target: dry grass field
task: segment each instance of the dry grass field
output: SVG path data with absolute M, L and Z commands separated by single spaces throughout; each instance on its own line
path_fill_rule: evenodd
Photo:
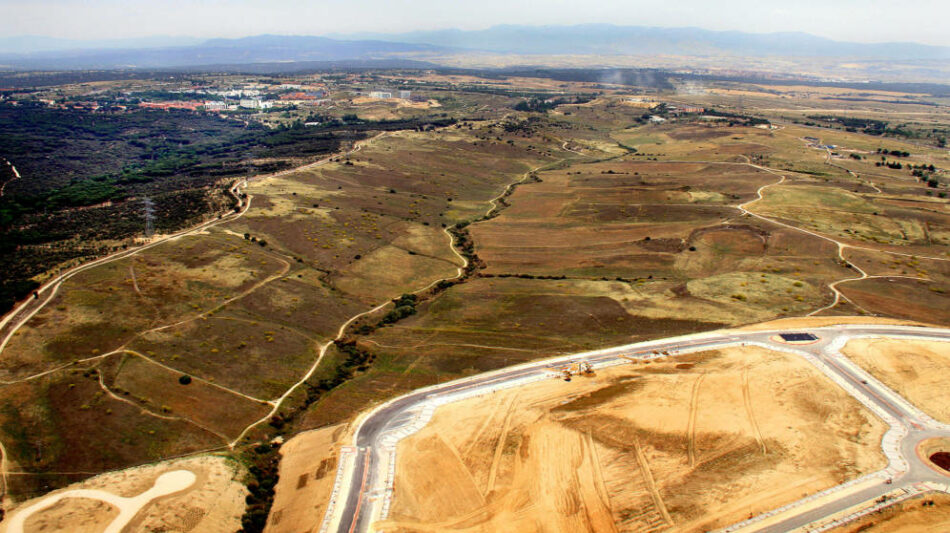
M 705 531 L 730 524 L 884 466 L 878 444 L 885 426 L 832 383 L 798 357 L 756 348 L 738 348 L 679 356 L 655 363 L 623 365 L 566 383 L 557 379 L 440 407 L 429 426 L 399 443 L 395 494 L 390 519 L 377 527 L 400 531 L 491 531 L 495 530 L 650 531 L 654 530 Z
M 7 492 L 20 500 L 102 472 L 174 456 L 259 442 L 313 428 L 334 427 L 380 401 L 434 383 L 546 356 L 818 312 L 822 320 L 862 314 L 950 325 L 945 296 L 950 289 L 950 213 L 947 202 L 903 170 L 873 166 L 877 147 L 911 151 L 907 162 L 950 167 L 946 152 L 868 135 L 785 124 L 770 129 L 683 116 L 659 125 L 643 124 L 644 110 L 622 104 L 620 95 L 606 94 L 584 104 L 563 105 L 546 114 L 514 112 L 510 96 L 450 91 L 439 110 L 469 119 L 439 130 L 388 132 L 320 165 L 250 181 L 251 207 L 244 216 L 78 274 L 10 340 L 0 359 L 0 434 L 13 475 Z M 726 352 L 604 372 L 591 380 L 546 383 L 530 394 L 498 397 L 454 418 L 440 414 L 433 427 L 451 427 L 449 437 L 426 430 L 409 441 L 419 458 L 454 475 L 439 494 L 433 470 L 418 469 L 402 483 L 394 520 L 406 529 L 491 529 L 514 523 L 523 529 L 630 528 L 667 523 L 689 530 L 717 527 L 868 470 L 881 462 L 873 445 L 881 428 L 802 363 L 775 354 L 746 352 L 753 366 Z M 279 532 L 312 526 L 296 510 L 301 499 L 319 499 L 330 483 L 329 462 L 341 436 L 324 429 L 290 448 L 270 527 Z M 391 305 L 339 332 L 349 319 L 416 290 L 421 291 L 407 316 L 379 325 Z M 361 113 L 406 117 L 427 110 L 366 103 Z M 766 113 L 791 103 L 759 92 L 745 103 Z M 694 104 L 736 104 L 736 94 L 698 94 Z M 514 80 L 536 90 L 564 89 L 553 80 Z M 813 442 L 825 418 L 835 423 L 835 438 Z M 837 145 L 838 157 L 808 144 L 806 135 Z M 456 283 L 437 283 L 458 276 L 466 257 L 472 265 Z M 432 81 L 476 82 L 433 74 Z M 845 297 L 833 308 L 834 286 Z M 286 392 L 275 417 L 265 418 Z
M 301 380 L 319 357 L 321 346 L 335 339 L 343 322 L 390 299 L 457 274 L 461 262 L 442 227 L 483 214 L 490 200 L 530 169 L 552 160 L 541 148 L 543 140 L 521 135 L 517 140 L 485 142 L 474 133 L 460 130 L 394 133 L 371 140 L 361 150 L 321 166 L 251 183 L 252 206 L 245 216 L 196 235 L 179 238 L 130 257 L 82 272 L 65 283 L 52 301 L 16 334 L 3 351 L 0 426 L 11 466 L 32 475 L 12 477 L 9 491 L 21 498 L 95 473 L 208 449 L 223 449 L 272 410 L 272 403 Z M 344 357 L 332 348 L 314 380 L 330 378 Z M 302 404 L 313 381 L 298 389 L 281 407 L 282 419 Z M 280 428 L 262 423 L 247 435 L 248 443 Z M 356 411 L 352 408 L 337 415 L 347 417 Z

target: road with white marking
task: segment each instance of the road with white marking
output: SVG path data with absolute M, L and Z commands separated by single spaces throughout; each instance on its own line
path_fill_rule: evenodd
M 917 457 L 916 449 L 920 442 L 935 437 L 950 437 L 950 426 L 934 420 L 841 354 L 840 349 L 850 339 L 867 337 L 924 339 L 950 341 L 950 329 L 878 325 L 849 325 L 806 329 L 819 338 L 811 344 L 783 343 L 777 335 L 788 330 L 752 331 L 718 331 L 582 353 L 529 363 L 418 390 L 381 405 L 362 418 L 354 434 L 353 446 L 345 449 L 340 462 L 336 485 L 321 530 L 349 533 L 371 531 L 373 523 L 388 516 L 395 472 L 395 448 L 400 440 L 424 427 L 439 405 L 551 378 L 553 369 L 567 362 L 590 362 L 595 369 L 627 363 L 630 359 L 649 359 L 662 356 L 662 352 L 674 354 L 744 345 L 752 345 L 795 354 L 804 358 L 888 424 L 889 428 L 882 441 L 882 448 L 889 462 L 886 469 L 861 478 L 859 489 L 852 490 L 855 482 L 836 487 L 732 526 L 723 531 L 792 531 L 850 510 L 849 520 L 856 518 L 855 506 L 873 507 L 879 498 L 898 492 L 912 495 L 932 490 L 935 485 L 946 487 L 950 478 L 933 469 Z M 812 530 L 835 527 L 838 523 L 833 521 Z

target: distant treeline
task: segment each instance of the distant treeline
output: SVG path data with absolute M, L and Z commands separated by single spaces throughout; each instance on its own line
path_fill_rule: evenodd
M 763 118 L 739 114 L 709 108 L 705 110 L 704 114 L 711 116 L 714 116 L 729 120 L 731 124 L 741 123 L 748 125 L 766 125 L 771 124 L 769 120 Z
M 634 86 L 660 90 L 671 90 L 676 89 L 670 80 L 675 75 L 671 72 L 655 69 L 613 68 L 534 68 L 512 67 L 501 69 L 437 69 L 438 73 L 474 76 L 489 79 L 504 79 L 521 77 L 550 79 L 558 81 L 573 82 L 582 82 L 602 84 Z
M 12 161 L 23 177 L 9 182 L 0 201 L 0 269 L 5 273 L 0 283 L 0 313 L 6 312 L 16 300 L 27 296 L 34 286 L 29 279 L 62 261 L 109 252 L 96 244 L 104 240 L 120 240 L 141 234 L 145 226 L 141 201 L 129 201 L 147 196 L 155 202 L 155 229 L 161 232 L 173 231 L 212 211 L 226 209 L 233 200 L 227 193 L 221 179 L 275 172 L 339 150 L 344 145 L 367 137 L 370 132 L 435 128 L 454 124 L 456 120 L 444 117 L 382 121 L 363 120 L 353 115 L 341 120 L 324 118 L 318 127 L 307 127 L 301 122 L 275 129 L 206 114 L 183 111 L 139 110 L 121 113 L 93 113 L 81 110 L 0 104 L 0 156 Z
M 146 80 L 153 80 L 157 78 L 173 81 L 186 79 L 188 75 L 180 72 L 130 69 L 113 69 L 109 70 L 74 70 L 52 71 L 12 71 L 0 72 L 0 87 L 21 89 L 93 82 L 131 80 L 137 79 Z
M 919 94 L 929 94 L 939 97 L 950 97 L 950 85 L 937 83 L 897 82 L 835 82 L 814 80 L 789 76 L 779 79 L 769 77 L 752 75 L 746 76 L 736 76 L 684 73 L 670 74 L 675 78 L 699 82 L 710 81 L 723 81 L 755 84 L 760 85 L 785 86 L 791 84 L 813 87 L 823 87 L 842 88 L 869 91 L 878 91 L 901 92 Z
M 869 119 L 828 115 L 808 115 L 806 118 L 814 120 L 837 123 L 842 125 L 850 131 L 855 131 L 860 130 L 865 133 L 873 135 L 883 135 L 887 130 L 888 123 L 884 121 Z

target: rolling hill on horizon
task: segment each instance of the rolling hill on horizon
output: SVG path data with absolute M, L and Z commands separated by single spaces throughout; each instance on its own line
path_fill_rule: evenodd
M 190 67 L 208 65 L 234 65 L 275 62 L 331 61 L 403 58 L 423 59 L 438 55 L 472 52 L 524 55 L 556 55 L 587 54 L 627 56 L 663 55 L 705 57 L 808 57 L 858 60 L 941 61 L 950 59 L 950 47 L 910 43 L 859 43 L 841 42 L 805 33 L 792 32 L 759 34 L 733 31 L 714 31 L 697 28 L 663 28 L 601 24 L 569 26 L 527 26 L 505 25 L 470 31 L 454 29 L 387 34 L 341 34 L 329 36 L 261 35 L 230 39 L 218 38 L 196 43 L 191 38 L 145 38 L 121 41 L 95 41 L 103 44 L 97 48 L 88 48 L 76 41 L 30 36 L 0 38 L 0 66 L 15 69 L 82 69 Z M 168 46 L 177 41 L 182 45 Z
M 802 32 L 756 33 L 732 31 L 716 31 L 693 27 L 668 28 L 639 26 L 621 26 L 609 24 L 583 24 L 570 26 L 543 26 L 499 25 L 483 30 L 466 31 L 454 29 L 386 34 L 361 33 L 348 35 L 331 35 L 336 38 L 381 39 L 394 42 L 419 43 L 476 50 L 521 54 L 612 54 L 635 55 L 669 54 L 674 55 L 704 55 L 717 54 L 728 55 L 809 57 L 847 57 L 865 59 L 950 59 L 950 47 L 905 42 L 887 43 L 858 43 L 838 41 Z

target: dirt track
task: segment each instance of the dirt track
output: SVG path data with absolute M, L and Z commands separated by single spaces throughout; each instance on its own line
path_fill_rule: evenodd
M 222 457 L 204 456 L 177 460 L 100 475 L 45 496 L 26 501 L 6 512 L 8 517 L 0 526 L 0 533 L 18 533 L 25 531 L 59 531 L 118 532 L 124 529 L 139 531 L 188 531 L 192 533 L 211 533 L 239 528 L 246 490 L 237 479 L 238 475 L 235 466 Z

